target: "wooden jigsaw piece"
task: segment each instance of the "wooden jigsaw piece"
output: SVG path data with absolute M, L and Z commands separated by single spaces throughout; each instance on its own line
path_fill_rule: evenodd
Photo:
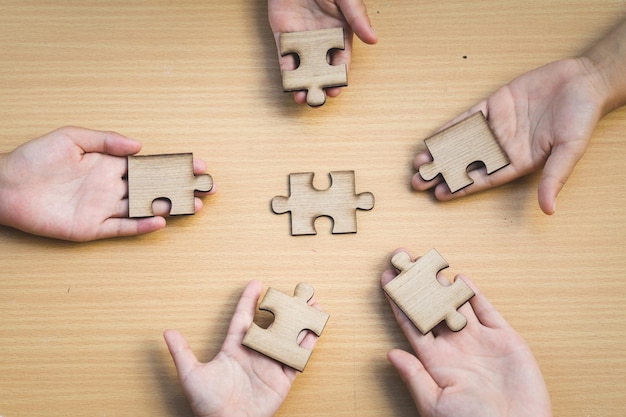
M 195 176 L 193 169 L 193 153 L 183 153 L 181 154 L 170 154 L 135 156 L 128 156 L 128 183 L 129 217 L 149 217 L 153 215 L 152 205 L 155 199 L 166 198 L 171 202 L 170 215 L 195 214 L 194 191 L 209 192 L 213 186 L 212 176 L 206 174 Z
M 299 283 L 295 289 L 293 297 L 272 288 L 269 288 L 259 307 L 262 310 L 271 312 L 274 316 L 274 321 L 266 330 L 252 322 L 243 340 L 242 344 L 301 372 L 303 371 L 310 357 L 312 351 L 300 346 L 297 340 L 299 334 L 304 330 L 308 330 L 320 336 L 330 316 L 307 303 L 314 295 L 314 287 L 305 283 Z
M 333 218 L 332 234 L 349 233 L 357 233 L 356 209 L 369 210 L 374 207 L 374 197 L 372 193 L 367 192 L 355 195 L 355 176 L 354 171 L 334 171 L 329 173 L 331 180 L 331 186 L 325 190 L 319 190 L 313 187 L 314 173 L 293 173 L 289 175 L 290 197 L 278 196 L 273 198 L 271 203 L 273 212 L 279 215 L 290 211 L 291 221 L 291 235 L 316 235 L 314 223 L 317 217 L 326 216 Z
M 324 105 L 326 98 L 323 89 L 329 87 L 347 86 L 347 70 L 345 64 L 337 65 L 330 65 L 327 59 L 328 51 L 332 49 L 345 49 L 343 28 L 335 28 L 309 31 L 285 33 L 280 34 L 279 40 L 281 55 L 297 54 L 299 59 L 299 66 L 293 71 L 282 70 L 283 88 L 285 92 L 290 91 L 307 90 L 307 103 L 312 107 Z
M 428 138 L 424 141 L 433 158 L 433 162 L 422 165 L 419 169 L 420 176 L 426 181 L 432 181 L 438 174 L 442 175 L 451 192 L 453 193 L 473 183 L 467 172 L 467 168 L 474 162 L 483 162 L 489 175 L 509 164 L 509 160 L 499 145 L 483 114 L 480 111 Z
M 467 322 L 465 317 L 456 310 L 475 294 L 462 279 L 458 279 L 449 286 L 442 286 L 437 279 L 437 273 L 448 267 L 447 263 L 436 250 L 432 249 L 414 263 L 406 252 L 400 252 L 392 257 L 392 264 L 401 271 L 399 275 L 383 287 L 384 290 L 420 331 L 424 335 L 430 331 L 439 323 L 444 320 L 449 328 L 454 331 L 458 331 L 464 328 Z

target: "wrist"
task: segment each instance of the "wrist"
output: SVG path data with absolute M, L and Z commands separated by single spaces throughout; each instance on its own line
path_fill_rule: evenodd
M 602 110 L 602 117 L 614 110 L 626 104 L 626 79 L 621 79 L 623 75 L 616 72 L 612 66 L 605 63 L 596 62 L 585 56 L 580 58 L 583 62 L 585 69 L 585 75 L 594 87 L 599 99 Z
M 626 50 L 624 50 L 623 38 L 626 38 L 626 24 L 622 24 L 615 29 L 606 37 L 579 58 L 581 61 L 591 81 L 596 88 L 602 100 L 603 116 L 614 110 L 626 104 Z
M 8 191 L 10 181 L 8 177 L 8 153 L 0 153 L 0 225 L 7 224 L 5 219 L 8 211 L 7 204 L 9 200 Z

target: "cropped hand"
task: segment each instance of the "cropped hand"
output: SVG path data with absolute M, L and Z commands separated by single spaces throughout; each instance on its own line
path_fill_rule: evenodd
M 422 417 L 520 417 L 525 416 L 548 417 L 552 416 L 549 396 L 540 370 L 528 346 L 518 333 L 510 326 L 468 278 L 459 276 L 455 279 L 462 279 L 475 291 L 475 296 L 458 310 L 467 318 L 467 326 L 459 332 L 451 332 L 443 322 L 426 335 L 422 335 L 398 307 L 389 299 L 395 318 L 416 354 L 393 348 L 388 354 L 388 358 L 408 388 Z M 383 273 L 381 280 L 383 286 L 396 276 L 396 271 L 390 270 Z
M 517 78 L 454 120 L 450 124 L 460 120 L 477 111 L 482 111 L 497 139 L 510 161 L 509 165 L 487 176 L 484 167 L 469 172 L 474 183 L 452 194 L 440 178 L 427 182 L 417 173 L 413 176 L 412 185 L 415 190 L 425 190 L 435 186 L 435 198 L 444 201 L 459 197 L 503 184 L 543 168 L 538 188 L 538 199 L 541 209 L 547 214 L 554 214 L 557 196 L 587 148 L 596 125 L 603 115 L 603 100 L 597 82 L 588 70 L 589 65 L 584 58 L 558 61 L 529 72 Z M 415 169 L 432 160 L 429 152 L 422 152 L 414 158 Z
M 273 416 L 285 399 L 298 372 L 241 344 L 254 317 L 257 301 L 261 293 L 262 285 L 259 281 L 251 281 L 245 289 L 237 306 L 221 350 L 214 359 L 207 363 L 199 362 L 183 336 L 175 330 L 167 330 L 164 335 L 168 348 L 176 366 L 181 384 L 196 417 L 268 417 Z M 315 344 L 317 337 L 309 331 L 302 341 L 301 346 L 311 349 Z
M 268 10 L 270 27 L 273 32 L 278 50 L 280 70 L 292 70 L 296 68 L 296 61 L 292 55 L 280 56 L 279 34 L 285 32 L 293 32 L 340 27 L 344 27 L 345 49 L 334 51 L 331 57 L 331 65 L 345 64 L 348 71 L 350 67 L 353 39 L 353 33 L 357 35 L 362 41 L 368 44 L 376 44 L 377 36 L 373 30 L 363 0 L 268 0 Z M 297 103 L 302 104 L 306 102 L 306 91 L 299 91 L 294 93 L 294 98 Z M 326 94 L 331 97 L 340 95 L 341 87 L 325 89 Z
M 137 153 L 141 148 L 141 143 L 112 132 L 97 131 L 76 127 L 64 127 L 19 146 L 10 153 L 0 155 L 0 223 L 37 235 L 79 242 L 119 236 L 128 236 L 152 232 L 165 227 L 164 215 L 169 214 L 169 204 L 159 200 L 153 205 L 156 216 L 150 218 L 128 219 L 127 183 L 124 178 L 127 171 L 127 156 Z M 194 160 L 194 170 L 197 175 L 206 169 L 203 160 Z M 196 211 L 201 209 L 202 201 L 196 197 L 195 205 Z

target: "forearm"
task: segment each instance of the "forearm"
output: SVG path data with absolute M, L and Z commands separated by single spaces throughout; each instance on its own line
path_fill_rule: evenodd
M 604 99 L 603 108 L 603 115 L 607 114 L 612 111 L 626 104 L 626 21 L 615 28 L 604 38 L 583 54 L 582 58 L 587 59 L 590 64 L 591 74 L 597 78 L 597 87 Z

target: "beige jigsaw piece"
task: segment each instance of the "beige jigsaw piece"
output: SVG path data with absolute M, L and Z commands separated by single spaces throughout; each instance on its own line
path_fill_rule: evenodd
M 465 317 L 456 310 L 475 294 L 462 279 L 456 279 L 454 283 L 449 286 L 444 286 L 437 280 L 437 273 L 448 267 L 447 261 L 435 250 L 433 249 L 413 263 L 406 252 L 400 252 L 392 257 L 392 263 L 400 272 L 398 276 L 384 286 L 384 290 L 420 331 L 422 334 L 426 334 L 444 319 L 450 330 L 458 331 L 465 327 L 467 322 Z
M 212 176 L 206 174 L 195 176 L 193 169 L 193 153 L 182 153 L 180 154 L 172 154 L 128 156 L 128 183 L 129 217 L 148 217 L 153 216 L 152 203 L 157 199 L 168 199 L 171 203 L 170 215 L 195 214 L 194 191 L 209 192 L 213 186 Z
M 487 174 L 491 174 L 509 164 L 509 160 L 499 145 L 483 114 L 480 111 L 428 138 L 424 141 L 433 158 L 432 162 L 419 166 L 419 174 L 426 181 L 432 181 L 440 173 L 452 193 L 453 193 L 473 183 L 467 172 L 468 167 L 475 162 L 481 162 L 485 165 Z
M 328 314 L 307 304 L 314 294 L 313 286 L 305 283 L 300 283 L 295 287 L 294 296 L 290 296 L 272 288 L 268 289 L 259 307 L 260 310 L 269 311 L 274 315 L 274 321 L 266 330 L 254 323 L 251 324 L 242 342 L 246 346 L 301 372 L 303 371 L 313 351 L 300 346 L 297 339 L 299 334 L 304 330 L 308 330 L 320 337 L 329 318 Z
M 281 56 L 292 54 L 298 54 L 299 66 L 294 70 L 282 70 L 283 89 L 285 92 L 307 90 L 307 103 L 314 107 L 323 105 L 326 99 L 324 88 L 332 87 L 347 86 L 347 70 L 345 64 L 337 65 L 329 65 L 327 56 L 330 49 L 345 49 L 343 27 L 299 32 L 281 33 L 279 39 Z
M 327 190 L 319 190 L 313 187 L 314 173 L 293 173 L 289 175 L 290 197 L 277 196 L 272 199 L 271 203 L 273 212 L 279 215 L 290 211 L 291 221 L 291 235 L 312 235 L 316 234 L 314 222 L 318 217 L 323 216 L 331 217 L 333 221 L 332 234 L 347 233 L 356 233 L 357 227 L 356 210 L 371 210 L 374 205 L 374 195 L 368 192 L 355 194 L 355 171 L 330 171 L 331 185 Z

